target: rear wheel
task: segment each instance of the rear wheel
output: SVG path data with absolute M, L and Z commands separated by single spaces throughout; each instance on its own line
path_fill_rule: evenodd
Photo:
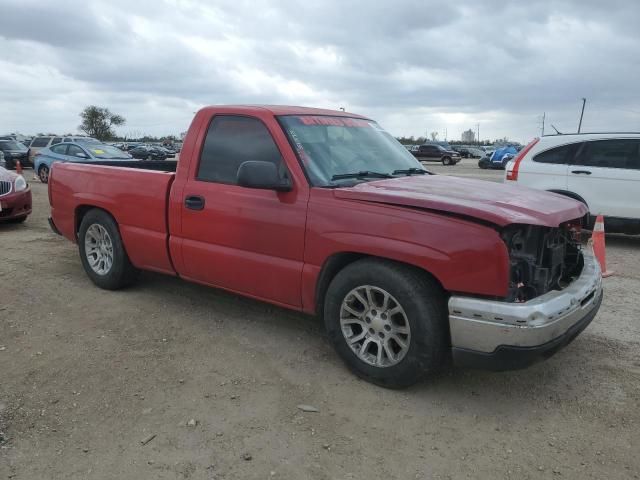
M 330 285 L 325 299 L 324 320 L 329 338 L 337 352 L 353 372 L 368 381 L 389 388 L 401 388 L 414 384 L 427 374 L 435 371 L 442 365 L 448 344 L 446 297 L 440 286 L 423 272 L 385 260 L 365 259 L 353 263 L 337 274 Z
M 45 165 L 41 165 L 38 170 L 38 176 L 41 182 L 46 184 L 47 183 L 48 183 L 49 172 L 49 168 Z
M 116 290 L 130 285 L 137 279 L 139 272 L 131 263 L 123 245 L 117 224 L 109 214 L 99 209 L 95 209 L 88 212 L 82 220 L 79 231 L 78 242 L 81 260 L 86 273 L 97 286 L 110 290 Z

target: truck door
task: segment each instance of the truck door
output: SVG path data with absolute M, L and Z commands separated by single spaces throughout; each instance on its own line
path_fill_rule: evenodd
M 260 119 L 251 116 L 215 115 L 209 125 L 199 159 L 194 157 L 195 166 L 191 170 L 183 191 L 181 229 L 182 258 L 184 270 L 181 275 L 186 278 L 293 307 L 301 307 L 301 282 L 308 189 L 294 184 L 292 191 L 284 192 L 241 187 L 236 184 L 237 171 L 242 162 L 255 160 L 275 162 L 281 175 L 291 178 L 280 150 L 268 128 Z

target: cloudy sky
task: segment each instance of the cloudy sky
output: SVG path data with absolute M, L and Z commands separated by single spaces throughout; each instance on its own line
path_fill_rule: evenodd
M 0 0 L 0 133 L 75 132 L 79 123 L 78 113 L 89 103 L 107 107 L 128 119 L 126 125 L 118 129 L 118 134 L 176 134 L 187 129 L 194 110 L 208 104 L 253 103 L 286 104 L 339 108 L 373 117 L 394 135 L 419 135 L 438 130 L 440 138 L 459 139 L 462 131 L 480 124 L 481 138 L 504 137 L 526 142 L 539 133 L 542 114 L 561 131 L 576 131 L 582 97 L 588 97 L 582 130 L 640 130 L 640 3 L 636 0 L 507 1 L 493 0 L 428 1 L 272 0 L 61 1 Z

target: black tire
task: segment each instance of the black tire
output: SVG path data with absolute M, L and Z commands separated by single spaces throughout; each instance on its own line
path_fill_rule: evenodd
M 85 271 L 94 284 L 101 288 L 109 290 L 117 290 L 128 286 L 134 283 L 137 279 L 140 271 L 132 265 L 124 248 L 117 224 L 113 218 L 105 211 L 97 209 L 93 209 L 86 213 L 82 220 L 79 230 L 78 238 L 78 242 L 80 257 Z M 110 237 L 113 249 L 113 259 L 112 264 L 108 272 L 101 274 L 97 273 L 91 266 L 87 257 L 85 247 L 85 241 L 89 228 L 94 225 L 98 225 L 104 228 Z
M 478 165 L 480 169 L 487 169 L 488 167 L 487 163 L 483 160 L 479 160 Z
M 449 157 L 443 157 L 442 160 L 442 164 L 445 165 L 450 165 L 452 161 L 453 160 Z
M 49 168 L 45 165 L 41 165 L 38 170 L 38 176 L 41 182 L 46 184 L 47 183 L 48 183 L 49 172 Z
M 375 259 L 363 259 L 350 264 L 337 274 L 329 286 L 324 303 L 324 321 L 328 336 L 333 346 L 346 364 L 356 375 L 372 383 L 388 388 L 404 388 L 416 383 L 425 376 L 438 370 L 445 361 L 449 343 L 448 334 L 447 297 L 439 284 L 422 271 L 390 261 Z M 341 308 L 351 291 L 362 286 L 371 286 L 382 289 L 393 296 L 406 312 L 406 318 L 410 328 L 410 336 L 406 353 L 398 363 L 383 367 L 372 365 L 359 358 L 348 344 L 340 324 Z

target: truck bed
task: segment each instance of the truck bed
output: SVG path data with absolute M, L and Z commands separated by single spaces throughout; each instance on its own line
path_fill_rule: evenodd
M 175 177 L 174 172 L 177 162 L 157 161 L 105 161 L 86 163 L 55 163 L 50 171 L 49 188 L 52 220 L 62 235 L 75 242 L 82 217 L 90 208 L 101 208 L 109 212 L 117 222 L 131 262 L 139 268 L 174 274 L 167 247 L 168 233 L 168 200 L 171 186 Z

